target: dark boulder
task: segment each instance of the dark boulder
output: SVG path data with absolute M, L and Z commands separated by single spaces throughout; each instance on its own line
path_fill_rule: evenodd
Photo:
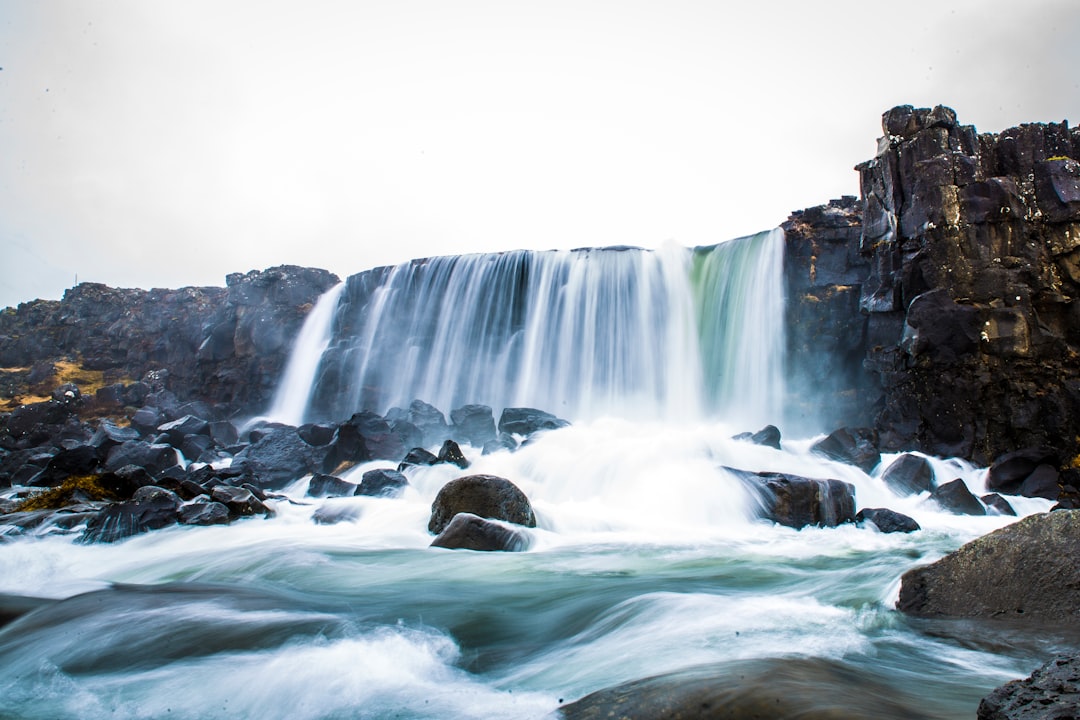
M 421 430 L 416 425 L 406 420 L 401 419 L 390 422 L 391 431 L 399 440 L 402 447 L 414 447 L 426 444 L 425 438 Z
M 496 428 L 492 410 L 489 406 L 476 404 L 461 406 L 451 411 L 450 415 L 453 426 L 453 438 L 460 442 L 466 443 L 475 447 L 482 447 L 496 438 Z
M 342 497 L 355 495 L 359 486 L 332 475 L 317 473 L 311 477 L 306 494 L 312 497 Z
M 192 500 L 205 493 L 205 488 L 186 477 L 176 478 L 167 476 L 155 479 L 150 483 L 169 490 L 175 493 L 183 500 L 187 501 Z
M 141 533 L 175 524 L 182 501 L 173 493 L 157 486 L 144 486 L 137 490 L 131 500 L 107 506 L 89 520 L 80 540 L 85 543 L 98 542 L 112 542 Z
M 958 478 L 941 485 L 932 491 L 928 499 L 932 500 L 946 510 L 955 514 L 971 515 L 978 516 L 986 514 L 986 510 L 977 497 L 973 495 L 962 480 Z
M 95 472 L 99 468 L 100 460 L 98 448 L 88 444 L 78 444 L 71 447 L 62 449 L 50 459 L 46 467 L 30 484 L 41 487 L 58 485 L 70 476 L 77 475 L 87 475 Z
M 167 444 L 159 443 L 150 443 L 140 440 L 123 443 L 112 448 L 109 452 L 103 468 L 107 471 L 114 471 L 128 465 L 135 465 L 143 468 L 153 476 L 158 476 L 170 468 L 178 466 L 178 458 L 175 448 Z
M 1002 493 L 1008 495 L 1019 495 L 1026 479 L 1041 465 L 1057 466 L 1058 462 L 1057 452 L 1047 448 L 1031 447 L 1008 453 L 997 458 L 988 470 L 986 485 L 988 491 Z
M 144 468 L 137 465 L 126 465 L 102 474 L 97 479 L 99 486 L 121 499 L 130 499 L 139 488 L 155 484 L 155 478 Z
M 235 426 L 230 421 L 211 421 L 208 426 L 208 433 L 210 438 L 220 447 L 230 447 L 236 445 L 239 439 L 239 435 Z
M 450 430 L 445 417 L 441 411 L 429 404 L 417 399 L 411 403 L 405 415 L 402 419 L 416 427 L 421 432 L 421 440 L 416 444 L 427 446 L 438 444 L 450 437 Z
M 399 496 L 409 484 L 407 479 L 401 472 L 390 469 L 374 469 L 364 473 L 360 483 L 355 492 L 356 495 L 375 496 Z
M 762 517 L 782 525 L 798 529 L 810 525 L 830 527 L 855 521 L 855 489 L 853 485 L 836 479 L 816 479 L 781 473 L 755 472 L 727 468 L 744 482 L 757 497 L 762 511 Z
M 431 543 L 431 547 L 437 547 L 451 549 L 464 549 L 478 551 L 500 551 L 515 552 L 527 549 L 529 539 L 523 533 L 470 513 L 458 513 Z
M 432 512 L 428 527 L 429 531 L 435 534 L 441 533 L 457 513 L 469 513 L 485 518 L 500 520 L 528 527 L 535 527 L 536 521 L 530 502 L 523 492 L 509 480 L 491 475 L 470 475 L 450 481 L 439 491 L 432 505 Z
M 972 541 L 932 564 L 910 570 L 903 575 L 897 609 L 919 617 L 971 617 L 1003 619 L 1036 623 L 1041 627 L 1046 623 L 1080 624 L 1080 606 L 1077 602 L 1077 589 L 1080 585 L 1080 564 L 1075 563 L 1080 549 L 1080 510 L 1062 510 L 1049 513 L 1033 515 Z
M 1055 657 L 1034 671 L 1027 679 L 1011 681 L 997 688 L 980 702 L 977 715 L 978 720 L 1071 720 L 1080 716 L 1080 655 Z
M 157 431 L 166 435 L 170 443 L 177 447 L 183 441 L 186 436 L 206 434 L 209 438 L 209 424 L 206 420 L 190 415 L 184 415 L 178 419 L 158 425 Z
M 102 420 L 89 443 L 98 449 L 106 456 L 111 447 L 131 441 L 140 439 L 141 435 L 138 430 L 132 427 L 121 427 L 108 420 Z
M 414 447 L 407 453 L 399 464 L 398 471 L 402 471 L 406 468 L 412 466 L 428 466 L 433 465 L 439 462 L 438 456 L 423 448 L 419 447 Z
M 353 427 L 364 437 L 366 447 L 370 455 L 369 459 L 387 459 L 391 460 L 400 458 L 405 451 L 401 438 L 395 433 L 385 418 L 373 412 L 366 411 L 355 414 L 338 429 L 339 436 L 343 427 Z
M 140 408 L 130 418 L 131 426 L 144 435 L 153 432 L 163 421 L 164 416 L 160 410 L 156 407 L 147 405 Z
M 338 427 L 329 445 L 321 464 L 322 472 L 328 474 L 344 471 L 359 463 L 373 459 L 373 455 L 369 451 L 366 438 L 357 426 L 347 423 Z
M 930 462 L 924 457 L 908 453 L 904 453 L 894 460 L 885 470 L 881 476 L 882 481 L 896 494 L 905 496 L 934 490 L 934 473 Z
M 252 492 L 245 488 L 235 487 L 224 485 L 218 485 L 213 488 L 210 495 L 211 499 L 225 506 L 228 510 L 230 518 L 249 517 L 257 514 L 270 515 L 270 511 Z
M 877 446 L 877 432 L 868 428 L 840 428 L 811 446 L 811 451 L 827 458 L 855 466 L 868 474 L 880 463 L 880 453 Z
M 486 455 L 503 450 L 507 450 L 511 452 L 515 451 L 519 445 L 512 435 L 505 433 L 501 433 L 494 439 L 483 444 L 482 454 Z
M 437 456 L 437 462 L 453 464 L 462 469 L 468 468 L 469 464 L 468 460 L 466 459 L 457 443 L 453 440 L 448 439 L 443 444 Z
M 331 443 L 334 437 L 335 432 L 335 428 L 331 425 L 323 423 L 309 423 L 300 426 L 297 430 L 299 436 L 310 445 L 317 447 L 325 446 Z
M 781 432 L 776 426 L 768 425 L 755 433 L 747 432 L 740 433 L 734 436 L 733 439 L 743 441 L 748 441 L 754 444 L 772 447 L 776 449 L 781 449 Z
M 984 504 L 989 514 L 1016 516 L 1017 514 L 1011 504 L 1000 495 L 996 493 L 990 493 L 980 497 L 981 502 Z
M 886 508 L 864 508 L 855 515 L 855 522 L 862 527 L 868 523 L 883 533 L 894 533 L 898 532 L 907 533 L 913 532 L 921 529 L 919 525 L 913 518 Z
M 532 408 L 504 408 L 498 423 L 498 432 L 525 436 L 529 436 L 539 431 L 557 429 L 571 425 L 568 421 L 561 419 L 550 413 Z
M 203 500 L 190 503 L 182 506 L 178 512 L 178 522 L 182 524 L 205 526 L 223 524 L 228 524 L 230 520 L 230 512 L 226 506 L 219 502 Z
M 258 440 L 238 453 L 234 459 L 248 463 L 254 472 L 253 483 L 265 489 L 279 489 L 313 471 L 316 465 L 314 449 L 302 440 L 293 427 L 285 426 L 269 429 L 261 433 Z
M 74 411 L 70 404 L 53 400 L 19 406 L 11 412 L 7 420 L 7 432 L 16 439 L 41 432 L 42 426 L 54 426 L 63 424 L 68 418 L 72 416 Z
M 1024 497 L 1039 498 L 1057 500 L 1061 489 L 1059 485 L 1059 473 L 1055 466 L 1044 464 L 1037 467 L 1025 478 L 1020 487 L 1019 494 Z

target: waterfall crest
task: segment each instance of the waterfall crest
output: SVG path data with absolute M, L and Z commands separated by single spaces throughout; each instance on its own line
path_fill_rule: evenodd
M 695 419 L 707 415 L 727 415 L 743 424 L 778 422 L 783 392 L 783 232 L 778 229 L 712 246 L 689 249 L 671 245 L 655 251 L 623 247 L 564 251 L 519 251 L 429 258 L 353 275 L 328 303 L 333 303 L 332 324 L 321 303 L 306 323 L 270 417 L 285 422 L 340 420 L 363 408 L 381 413 L 419 398 L 445 411 L 475 402 L 495 408 L 530 405 L 573 419 L 613 415 Z M 304 398 L 305 410 L 296 415 L 296 398 Z

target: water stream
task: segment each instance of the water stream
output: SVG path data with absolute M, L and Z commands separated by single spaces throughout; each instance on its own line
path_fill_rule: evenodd
M 403 497 L 306 498 L 306 479 L 285 490 L 294 501 L 272 501 L 277 516 L 209 528 L 171 527 L 108 545 L 79 545 L 67 534 L 0 542 L 0 594 L 0 611 L 36 596 L 39 608 L 0 629 L 0 718 L 542 718 L 588 693 L 640 678 L 708 666 L 738 677 L 759 662 L 797 660 L 832 678 L 837 667 L 859 681 L 799 680 L 798 692 L 817 697 L 867 692 L 934 718 L 974 718 L 979 698 L 1006 680 L 1026 675 L 1067 638 L 994 626 L 914 621 L 894 611 L 900 575 L 1014 519 L 944 514 L 922 497 L 896 497 L 877 476 L 809 453 L 810 439 L 785 438 L 783 451 L 730 438 L 779 414 L 777 338 L 777 233 L 718 249 L 501 255 L 427 261 L 352 279 L 316 311 L 289 375 L 293 400 L 275 407 L 283 420 L 341 416 L 367 405 L 382 411 L 418 396 L 446 411 L 463 402 L 536 405 L 572 419 L 572 426 L 544 433 L 514 452 L 463 448 L 474 472 L 508 477 L 531 498 L 538 520 L 525 553 L 486 553 L 432 549 L 426 526 L 434 494 L 462 471 L 450 465 L 411 468 Z M 888 535 L 855 526 L 795 530 L 758 519 L 756 500 L 725 467 L 838 478 L 856 485 L 858 507 L 889 507 L 916 518 L 922 531 Z M 956 460 L 932 459 L 939 482 L 961 477 L 978 494 L 985 472 Z M 330 526 L 313 522 L 314 512 L 327 505 L 350 510 L 353 519 Z M 1012 499 L 1021 515 L 1048 509 L 1046 500 Z M 357 482 L 362 472 L 394 462 L 357 465 L 345 478 Z

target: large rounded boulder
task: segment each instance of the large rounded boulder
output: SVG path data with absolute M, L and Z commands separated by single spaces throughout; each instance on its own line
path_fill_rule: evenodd
M 897 608 L 908 614 L 923 617 L 991 618 L 1040 623 L 1080 624 L 1080 606 L 1077 602 L 1077 589 L 1080 585 L 1080 565 L 1076 561 L 1080 548 L 1080 510 L 1060 510 L 1031 516 L 972 541 L 932 564 L 910 570 L 903 575 Z
M 435 534 L 441 533 L 457 513 L 469 513 L 483 518 L 494 519 L 528 527 L 535 527 L 536 519 L 530 502 L 523 492 L 509 480 L 497 476 L 477 474 L 458 478 L 447 483 L 439 492 L 432 505 L 432 512 L 428 527 L 429 531 Z

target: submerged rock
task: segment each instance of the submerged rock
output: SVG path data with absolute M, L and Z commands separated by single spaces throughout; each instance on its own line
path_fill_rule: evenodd
M 409 484 L 405 475 L 392 469 L 374 469 L 364 473 L 360 483 L 356 490 L 355 495 L 395 497 L 401 495 L 405 487 Z
M 453 426 L 452 430 L 454 439 L 460 442 L 464 442 L 475 447 L 482 447 L 496 438 L 496 428 L 492 408 L 485 405 L 472 404 L 453 409 L 450 415 Z
M 732 439 L 743 441 L 748 441 L 755 444 L 771 447 L 777 449 L 781 449 L 781 434 L 779 429 L 772 425 L 768 425 L 755 433 L 745 432 L 735 435 Z
M 727 468 L 742 479 L 758 497 L 762 508 L 762 517 L 783 525 L 798 529 L 811 525 L 830 527 L 855 521 L 855 487 L 849 483 L 834 479 L 816 479 L 781 473 L 755 472 Z
M 990 493 L 979 498 L 986 507 L 989 514 L 1016 516 L 1017 514 L 1011 504 L 997 493 Z
M 532 408 L 504 408 L 498 423 L 498 432 L 528 436 L 540 431 L 560 428 L 569 426 L 569 422 L 547 412 Z
M 986 515 L 986 510 L 977 497 L 973 495 L 962 480 L 958 478 L 941 485 L 930 494 L 929 499 L 935 502 L 946 510 L 956 514 L 979 516 Z
M 306 494 L 312 497 L 336 497 L 351 496 L 357 493 L 358 486 L 335 476 L 320 473 L 316 473 L 310 478 Z
M 701 666 L 629 682 L 597 691 L 560 708 L 559 716 L 567 720 L 917 720 L 930 717 L 919 710 L 915 699 L 904 698 L 899 692 L 866 673 L 832 660 L 801 658 L 790 658 Z
M 500 520 L 528 527 L 535 527 L 536 521 L 530 501 L 519 488 L 507 479 L 490 475 L 470 475 L 450 481 L 440 490 L 432 505 L 432 512 L 428 527 L 429 531 L 436 534 L 441 533 L 457 513 L 469 513 L 485 518 Z
M 457 513 L 432 542 L 430 546 L 451 549 L 465 549 L 479 551 L 497 551 L 518 552 L 526 549 L 528 545 L 528 538 L 520 532 L 470 513 Z
M 860 525 L 870 523 L 882 533 L 893 533 L 897 532 L 910 533 L 921 529 L 919 525 L 913 518 L 886 508 L 865 508 L 856 513 L 855 522 Z
M 878 439 L 876 431 L 868 428 L 841 428 L 815 443 L 810 447 L 812 452 L 837 461 L 856 466 L 865 472 L 869 473 L 880 463 L 880 453 L 877 446 Z
M 1069 720 L 1080 716 L 1080 656 L 1058 656 L 1037 669 L 1026 679 L 1012 681 L 996 689 L 981 701 L 978 708 L 978 720 Z
M 1080 510 L 1062 510 L 1045 514 L 1033 515 L 968 543 L 933 564 L 913 569 L 903 575 L 897 609 L 919 617 L 973 617 L 1020 620 L 1039 623 L 1080 624 L 1080 605 L 1077 601 L 1077 590 L 1080 586 L 1080 566 L 1076 561 L 1080 548 Z
M 911 495 L 934 490 L 934 473 L 930 462 L 924 457 L 908 453 L 904 453 L 894 460 L 885 470 L 881 476 L 882 481 L 894 492 L 900 495 Z

